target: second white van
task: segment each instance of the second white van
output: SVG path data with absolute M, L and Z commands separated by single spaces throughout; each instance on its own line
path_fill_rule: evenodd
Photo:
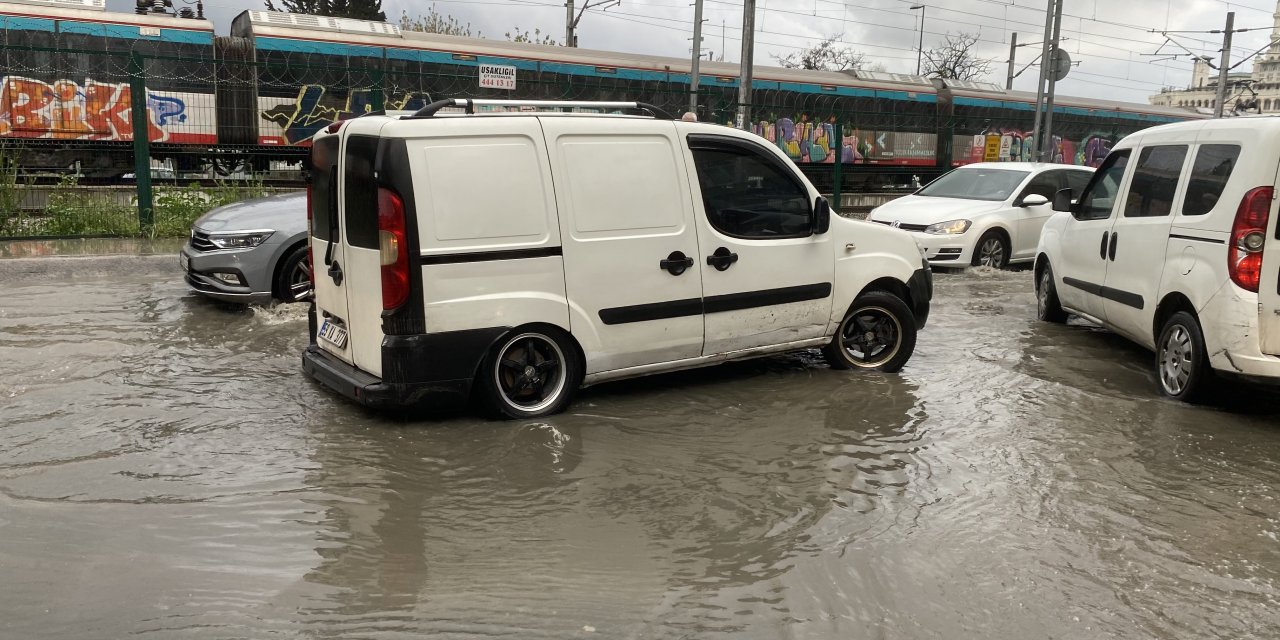
M 303 358 L 305 372 L 351 399 L 375 407 L 439 407 L 464 401 L 475 392 L 494 411 L 508 417 L 532 417 L 561 411 L 582 385 L 797 349 L 822 347 L 832 367 L 897 371 L 906 363 L 928 315 L 933 279 L 916 243 L 903 231 L 832 216 L 828 204 L 782 152 L 755 135 L 721 126 L 674 121 L 655 108 L 636 103 L 582 103 L 444 100 L 411 114 L 370 115 L 334 124 L 313 139 L 309 214 L 315 282 L 311 343 Z

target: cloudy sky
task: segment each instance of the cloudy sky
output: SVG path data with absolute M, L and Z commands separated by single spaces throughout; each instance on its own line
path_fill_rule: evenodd
M 1196 33 L 1169 34 L 1183 47 L 1167 43 L 1159 31 L 1204 31 L 1223 28 L 1228 10 L 1236 12 L 1235 27 L 1251 30 L 1235 35 L 1231 54 L 1236 61 L 1269 44 L 1276 5 L 1260 0 L 1237 3 L 1221 0 L 1066 0 L 1062 28 L 1063 46 L 1078 64 L 1058 87 L 1063 94 L 1146 103 L 1147 96 L 1167 86 L 1184 87 L 1190 83 L 1191 61 L 1183 48 L 1218 59 L 1222 34 Z M 921 12 L 908 7 L 924 3 L 924 49 L 940 44 L 948 33 L 971 33 L 979 36 L 978 55 L 993 60 L 988 80 L 1004 85 L 1011 35 L 1017 32 L 1019 44 L 1042 42 L 1047 0 L 757 0 L 756 65 L 774 64 L 774 57 L 796 51 L 832 35 L 892 72 L 914 73 Z M 681 57 L 690 55 L 693 14 L 692 0 L 624 0 L 606 8 L 604 0 L 594 0 L 579 24 L 580 47 Z M 434 0 L 435 10 L 469 24 L 485 37 L 501 38 L 514 29 L 543 32 L 564 41 L 565 7 L 556 0 Z M 734 63 L 740 59 L 742 10 L 741 0 L 704 0 L 704 52 Z M 263 9 L 261 0 L 204 0 L 207 13 L 225 34 L 233 16 L 246 9 Z M 426 13 L 434 3 L 421 0 L 382 0 L 389 20 Z M 1028 68 L 1015 81 L 1014 88 L 1034 92 L 1037 67 Z M 1039 46 L 1018 47 L 1016 58 L 1019 71 L 1039 55 Z M 108 0 L 111 10 L 130 10 L 133 0 Z

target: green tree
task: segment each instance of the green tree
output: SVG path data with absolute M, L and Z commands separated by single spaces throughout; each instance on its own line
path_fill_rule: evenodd
M 518 26 L 512 32 L 508 32 L 504 34 L 507 39 L 513 42 L 522 43 L 529 43 L 545 45 L 558 46 L 559 44 L 554 38 L 547 34 L 542 34 L 539 29 L 534 29 L 532 35 L 526 30 L 522 32 Z
M 410 17 L 406 12 L 402 12 L 399 24 L 402 31 L 409 31 L 473 37 L 483 37 L 479 30 L 473 32 L 469 23 L 461 23 L 451 15 L 443 14 L 438 11 L 433 2 L 426 15 Z

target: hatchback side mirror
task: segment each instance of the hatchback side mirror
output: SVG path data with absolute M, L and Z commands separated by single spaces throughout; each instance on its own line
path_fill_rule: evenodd
M 1039 194 L 1029 194 L 1023 198 L 1020 204 L 1021 207 L 1030 207 L 1043 205 L 1049 203 L 1049 199 L 1043 195 Z
M 827 200 L 819 196 L 815 201 L 814 208 L 813 227 L 812 231 L 814 235 L 821 235 L 826 233 L 830 227 L 831 209 Z
M 1054 198 L 1052 207 L 1054 211 L 1063 212 L 1071 212 L 1073 203 L 1072 191 L 1069 187 L 1056 191 Z

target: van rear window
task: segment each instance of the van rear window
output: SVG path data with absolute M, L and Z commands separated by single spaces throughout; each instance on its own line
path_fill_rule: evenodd
M 1206 214 L 1214 208 L 1223 192 L 1238 158 L 1241 149 L 1239 145 L 1208 144 L 1202 146 L 1197 150 L 1182 209 L 1182 215 L 1192 216 Z
M 311 183 L 311 207 L 312 225 L 311 232 L 314 238 L 331 242 L 332 221 L 336 213 L 336 183 L 333 178 L 338 156 L 339 136 L 329 136 L 317 140 L 313 143 L 310 159 Z
M 350 135 L 347 139 L 343 170 L 344 192 L 344 212 L 348 245 L 369 249 L 378 249 L 378 189 L 374 174 L 374 165 L 379 142 L 377 137 L 361 135 Z

